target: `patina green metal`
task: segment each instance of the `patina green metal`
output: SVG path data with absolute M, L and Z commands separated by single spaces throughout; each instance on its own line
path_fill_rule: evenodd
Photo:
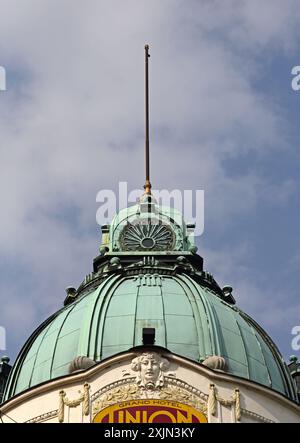
M 277 348 L 265 332 L 249 317 L 234 305 L 234 300 L 228 287 L 222 290 L 211 275 L 203 270 L 203 259 L 190 250 L 195 243 L 179 212 L 158 206 L 152 199 L 150 211 L 144 211 L 141 205 L 149 202 L 142 199 L 141 204 L 121 211 L 114 219 L 109 227 L 105 227 L 105 240 L 102 246 L 102 252 L 94 261 L 94 270 L 84 280 L 77 290 L 68 288 L 64 307 L 45 322 L 34 332 L 22 349 L 11 371 L 5 393 L 5 400 L 40 383 L 68 374 L 69 363 L 77 356 L 86 356 L 97 362 L 142 344 L 143 328 L 155 328 L 155 345 L 164 347 L 172 352 L 201 364 L 208 356 L 222 356 L 226 359 L 228 373 L 254 381 L 277 391 L 295 400 L 296 392 L 289 372 Z M 174 239 L 172 251 L 158 245 L 144 251 L 122 250 L 122 236 L 127 223 L 157 225 L 157 220 L 173 232 Z
M 67 374 L 69 364 L 76 356 L 85 355 L 94 360 L 98 361 L 142 344 L 142 330 L 146 327 L 156 328 L 155 345 L 162 346 L 177 354 L 199 362 L 212 355 L 220 355 L 226 359 L 229 373 L 258 382 L 293 398 L 293 389 L 284 363 L 277 349 L 268 336 L 259 329 L 255 323 L 241 311 L 225 302 L 212 290 L 196 282 L 190 275 L 183 273 L 172 276 L 156 273 L 130 276 L 111 275 L 104 280 L 96 290 L 78 297 L 76 301 L 64 308 L 42 326 L 28 341 L 14 366 L 5 395 L 6 399 L 39 383 Z
M 109 233 L 104 238 L 104 243 L 100 246 L 108 249 L 106 252 L 119 252 L 128 253 L 129 249 L 124 247 L 123 234 L 130 226 L 135 226 L 143 228 L 149 227 L 153 228 L 153 237 L 155 241 L 155 228 L 166 229 L 173 234 L 173 243 L 171 249 L 167 243 L 165 247 L 157 247 L 154 245 L 153 247 L 137 248 L 131 252 L 135 253 L 150 254 L 157 254 L 164 251 L 173 252 L 184 251 L 187 253 L 192 253 L 191 250 L 195 245 L 193 232 L 189 230 L 180 212 L 175 209 L 157 205 L 153 196 L 144 195 L 141 200 L 141 203 L 122 210 L 116 215 L 109 227 Z M 137 234 L 137 238 L 142 242 L 142 234 Z

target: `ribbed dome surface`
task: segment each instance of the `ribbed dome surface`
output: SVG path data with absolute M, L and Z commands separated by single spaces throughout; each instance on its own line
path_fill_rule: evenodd
M 294 399 L 294 393 L 286 367 L 277 349 L 268 336 L 247 316 L 239 310 L 223 301 L 211 290 L 201 285 L 185 273 L 172 276 L 159 274 L 141 274 L 128 277 L 114 274 L 106 278 L 97 289 L 82 296 L 58 312 L 40 326 L 29 339 L 22 350 L 14 366 L 9 379 L 5 395 L 7 399 L 24 390 L 40 383 L 68 373 L 68 366 L 75 357 L 84 355 L 98 361 L 142 344 L 142 328 L 147 327 L 156 328 L 156 345 L 162 346 L 177 354 L 199 362 L 211 355 L 220 355 L 226 359 L 229 373 L 263 384 Z

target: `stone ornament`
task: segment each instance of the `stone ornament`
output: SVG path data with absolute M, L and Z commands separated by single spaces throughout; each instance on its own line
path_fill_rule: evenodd
M 105 393 L 101 395 L 99 399 L 95 404 L 93 410 L 93 416 L 94 416 L 103 409 L 113 404 L 128 400 L 134 400 L 139 398 L 138 394 L 139 390 L 136 384 L 127 384 L 122 386 L 112 389 Z
M 75 372 L 87 369 L 95 365 L 95 361 L 85 356 L 78 356 L 72 360 L 69 366 L 69 372 L 70 374 Z
M 207 358 L 201 363 L 211 369 L 216 370 L 220 370 L 225 371 L 226 369 L 226 361 L 223 357 L 217 356 L 211 356 Z
M 234 391 L 230 399 L 224 399 L 218 395 L 214 384 L 210 384 L 210 391 L 208 401 L 208 409 L 210 413 L 214 416 L 216 413 L 216 408 L 217 402 L 224 406 L 230 406 L 230 407 L 234 406 L 235 417 L 237 421 L 240 421 L 241 417 L 240 394 L 239 390 L 237 387 Z
M 275 423 L 274 421 L 252 411 L 250 411 L 241 407 L 240 396 L 240 391 L 236 387 L 233 393 L 229 399 L 225 399 L 219 396 L 216 388 L 214 384 L 209 385 L 210 390 L 207 404 L 207 408 L 211 415 L 215 416 L 217 403 L 218 402 L 223 406 L 227 406 L 231 407 L 234 406 L 234 412 L 236 421 L 241 421 L 242 415 L 251 417 L 256 421 L 263 423 Z
M 160 395 L 160 399 L 172 401 L 176 401 L 193 407 L 201 412 L 206 413 L 207 411 L 207 407 L 204 401 L 198 396 L 188 390 L 182 388 L 177 385 L 170 385 L 167 387 L 163 388 Z
M 170 365 L 169 361 L 158 354 L 154 352 L 148 352 L 140 355 L 132 360 L 131 365 L 132 370 L 139 373 L 136 377 L 136 384 L 140 389 L 149 390 L 161 389 L 164 385 L 164 372 L 168 370 Z
M 73 408 L 79 406 L 82 402 L 83 406 L 83 414 L 87 416 L 89 415 L 90 411 L 90 386 L 87 382 L 84 385 L 84 392 L 79 391 L 80 397 L 74 400 L 69 400 L 66 396 L 65 390 L 61 390 L 59 393 L 59 401 L 58 416 L 58 420 L 61 424 L 64 420 L 64 407 L 67 406 Z

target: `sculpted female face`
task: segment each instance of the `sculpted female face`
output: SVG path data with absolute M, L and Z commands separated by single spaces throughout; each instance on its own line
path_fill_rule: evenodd
M 142 379 L 145 383 L 154 382 L 156 381 L 159 375 L 160 369 L 160 365 L 156 358 L 152 355 L 150 354 L 142 357 L 140 362 L 141 372 L 141 377 Z

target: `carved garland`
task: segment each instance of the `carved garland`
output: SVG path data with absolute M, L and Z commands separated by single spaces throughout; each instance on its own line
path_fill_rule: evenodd
M 103 387 L 91 395 L 91 399 L 92 403 L 104 394 L 111 391 L 111 390 L 120 386 L 128 385 L 129 384 L 134 383 L 135 379 L 135 377 L 131 377 L 125 379 L 116 381 L 109 384 L 104 387 Z
M 99 400 L 94 407 L 93 411 L 93 415 L 96 415 L 100 411 L 105 408 L 113 404 L 127 400 L 132 400 L 137 399 L 137 393 L 139 389 L 137 385 L 130 384 L 116 388 L 102 395 Z
M 240 392 L 238 388 L 236 388 L 230 399 L 226 400 L 221 397 L 217 394 L 216 389 L 214 384 L 210 384 L 210 391 L 208 401 L 208 409 L 210 413 L 214 416 L 216 414 L 216 410 L 217 400 L 221 405 L 226 406 L 234 406 L 235 417 L 237 421 L 240 421 L 241 417 L 240 396 Z
M 58 420 L 61 424 L 64 420 L 64 409 L 65 405 L 72 408 L 76 407 L 83 403 L 83 412 L 85 416 L 89 415 L 90 409 L 90 395 L 89 391 L 91 386 L 87 383 L 85 383 L 84 386 L 84 391 L 77 400 L 69 400 L 66 396 L 65 390 L 61 390 L 59 393 L 59 403 L 58 416 Z M 81 393 L 81 391 L 78 392 Z
M 182 389 L 175 386 L 171 386 L 164 388 L 161 390 L 160 399 L 170 400 L 171 401 L 175 401 L 186 404 L 195 408 L 205 413 L 206 413 L 207 409 L 207 407 L 199 398 L 192 394 Z

